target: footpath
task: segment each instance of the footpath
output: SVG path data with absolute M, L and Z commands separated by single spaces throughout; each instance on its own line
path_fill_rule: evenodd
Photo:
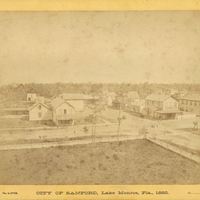
M 148 130 L 147 139 L 152 142 L 157 144 L 165 148 L 181 155 L 185 157 L 198 163 L 200 163 L 200 135 L 196 135 L 190 132 L 183 131 L 170 129 L 163 127 L 159 127 L 157 128 L 149 128 Z
M 111 135 L 113 136 L 105 136 L 91 137 L 73 138 L 69 138 L 64 140 L 47 142 L 30 143 L 18 144 L 8 144 L 0 145 L 0 150 L 14 150 L 27 149 L 46 148 L 64 146 L 70 146 L 88 144 L 92 144 L 104 142 L 117 142 L 131 140 L 139 139 L 143 139 L 143 136 L 139 135 L 134 136 L 126 135 L 119 135 L 121 136 L 115 135 Z

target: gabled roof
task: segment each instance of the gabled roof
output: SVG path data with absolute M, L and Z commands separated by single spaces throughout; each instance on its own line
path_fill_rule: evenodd
M 137 91 L 131 91 L 127 93 L 128 98 L 133 98 L 138 99 L 139 97 L 139 95 Z
M 69 105 L 70 107 L 74 108 L 72 105 L 65 100 L 61 98 L 57 97 L 58 98 L 54 98 L 51 102 L 51 107 L 54 109 L 58 108 L 59 106 L 65 103 Z
M 36 107 L 36 106 L 40 105 L 47 108 L 48 109 L 50 109 L 50 107 L 43 103 L 39 102 L 37 103 L 36 103 L 29 108 L 29 111 Z
M 59 97 L 61 97 L 66 100 L 88 100 L 93 99 L 95 98 L 89 95 L 87 95 L 80 93 L 62 93 L 64 94 L 60 94 Z
M 189 94 L 187 94 L 180 98 L 181 99 L 187 100 L 200 101 L 200 94 L 195 93 L 191 94 L 193 93 Z
M 157 101 L 158 101 L 162 102 L 171 97 L 172 96 L 167 95 L 157 94 L 152 94 L 148 96 L 147 95 L 146 100 Z

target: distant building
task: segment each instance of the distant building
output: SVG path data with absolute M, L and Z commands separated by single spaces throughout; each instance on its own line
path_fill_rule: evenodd
M 157 94 L 164 95 L 169 95 L 170 96 L 175 94 L 179 91 L 173 88 L 159 87 L 155 89 L 155 93 Z
M 132 91 L 128 92 L 125 96 L 125 100 L 128 105 L 130 105 L 139 100 L 140 99 L 139 95 L 137 91 Z
M 73 106 L 76 111 L 80 111 L 84 110 L 85 105 L 87 105 L 87 104 L 92 102 L 96 100 L 96 98 L 89 95 L 82 94 L 78 93 L 62 93 L 64 94 L 60 94 L 58 97 L 66 101 L 71 105 Z
M 132 104 L 131 111 L 132 111 L 139 114 L 144 114 L 145 112 L 145 100 L 143 99 L 139 99 L 141 100 L 138 100 L 133 103 Z
M 139 104 L 140 100 L 140 97 L 137 91 L 132 91 L 128 92 L 128 93 L 124 95 L 124 100 L 123 100 L 125 105 L 124 106 L 129 109 L 132 109 L 133 107 L 133 105 Z
M 145 100 L 145 106 L 146 114 L 151 117 L 158 119 L 175 119 L 177 115 L 181 113 L 178 109 L 178 103 L 175 99 L 170 96 L 158 94 L 154 94 L 147 96 L 147 98 Z
M 105 105 L 109 106 L 113 106 L 113 103 L 116 98 L 116 93 L 114 92 L 104 91 L 102 95 L 101 94 L 101 99 L 102 99 Z
M 30 102 L 35 102 L 37 98 L 37 94 L 35 93 L 27 93 L 27 101 Z
M 182 111 L 189 112 L 197 114 L 200 114 L 200 94 L 187 94 L 181 97 L 179 97 L 179 109 Z
M 169 90 L 169 94 L 172 95 L 170 96 L 178 94 L 178 90 L 177 89 L 173 89 L 173 88 Z
M 42 103 L 35 103 L 34 105 L 29 108 L 29 120 L 32 121 L 43 121 L 52 120 L 52 111 L 50 107 Z
M 136 91 L 131 91 L 126 94 L 127 99 L 129 99 L 131 101 L 138 100 L 140 98 L 138 92 Z
M 45 98 L 41 96 L 37 96 L 36 101 L 36 102 L 41 103 L 43 103 L 44 105 L 45 101 Z

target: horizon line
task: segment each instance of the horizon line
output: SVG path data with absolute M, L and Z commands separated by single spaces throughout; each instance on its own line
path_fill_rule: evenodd
M 129 84 L 133 85 L 144 84 L 164 84 L 169 85 L 176 84 L 180 85 L 181 84 L 188 85 L 192 85 L 190 84 L 196 85 L 200 84 L 200 81 L 199 83 L 193 82 L 170 82 L 172 83 L 166 82 L 151 82 L 147 81 L 141 82 L 122 82 L 124 81 L 120 82 L 94 82 L 90 81 L 86 82 L 75 82 L 71 81 L 69 82 L 16 82 L 10 83 L 0 84 L 0 88 L 1 86 L 14 85 L 19 85 L 23 84 L 21 85 L 36 84 L 105 84 L 103 85 L 110 84 Z

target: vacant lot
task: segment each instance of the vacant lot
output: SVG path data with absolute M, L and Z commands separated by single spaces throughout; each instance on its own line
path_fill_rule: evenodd
M 49 124 L 47 124 L 35 121 L 34 123 L 34 121 L 30 121 L 21 119 L 13 118 L 12 119 L 0 118 L 0 129 L 4 129 L 8 128 L 6 129 L 19 128 L 26 128 L 43 127 L 49 127 Z
M 200 183 L 200 165 L 197 164 L 174 153 L 152 143 L 146 140 L 137 140 L 133 141 L 122 142 L 120 145 L 118 142 L 71 146 L 42 149 L 19 150 L 1 151 L 0 154 L 1 159 L 0 168 L 0 184 L 195 184 Z

